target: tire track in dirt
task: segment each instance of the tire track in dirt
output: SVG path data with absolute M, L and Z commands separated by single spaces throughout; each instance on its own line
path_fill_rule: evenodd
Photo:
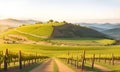
M 14 29 L 15 31 L 20 33 L 28 35 L 39 38 L 48 38 L 44 36 L 41 36 L 33 34 L 20 31 L 21 30 Z
M 53 67 L 53 59 L 50 59 L 46 61 L 41 65 L 37 67 L 30 71 L 31 72 L 54 72 Z
M 75 72 L 75 71 L 68 67 L 64 64 L 58 60 L 56 59 L 54 59 L 58 67 L 58 72 Z

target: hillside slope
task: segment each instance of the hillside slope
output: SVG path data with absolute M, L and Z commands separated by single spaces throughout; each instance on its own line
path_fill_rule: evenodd
M 5 36 L 14 35 L 20 35 L 28 38 L 29 40 L 38 41 L 45 39 L 50 38 L 51 34 L 53 31 L 53 27 L 51 26 L 56 26 L 64 24 L 65 23 L 45 23 L 43 24 L 34 24 L 23 26 L 18 27 L 7 31 L 1 34 L 1 38 L 4 38 Z
M 111 29 L 103 31 L 103 33 L 104 33 L 111 36 L 116 39 L 119 39 L 120 41 L 120 28 L 113 28 L 115 29 Z
M 44 40 L 51 38 L 104 38 L 102 39 L 106 38 L 106 35 L 103 34 L 99 32 L 89 28 L 75 25 L 71 24 L 67 24 L 60 22 L 62 23 L 50 23 L 38 24 L 34 24 L 23 26 L 18 27 L 14 29 L 9 30 L 1 34 L 1 38 L 5 38 L 8 37 L 6 38 L 10 37 L 11 40 L 11 35 L 13 39 L 19 38 L 14 36 L 18 36 L 27 39 L 35 41 L 39 41 Z
M 51 36 L 53 38 L 106 38 L 106 35 L 103 34 L 99 32 L 89 28 L 75 25 L 71 24 L 63 24 L 65 25 L 58 26 L 54 26 L 54 30 Z

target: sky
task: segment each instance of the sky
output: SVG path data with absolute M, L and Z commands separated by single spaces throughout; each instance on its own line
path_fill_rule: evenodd
M 33 19 L 37 20 L 46 21 L 50 19 L 61 21 L 64 20 L 72 22 L 86 21 L 94 21 L 105 20 L 109 21 L 113 20 L 117 21 L 120 20 L 120 0 L 0 0 L 0 19 L 6 18 L 10 18 L 25 19 Z

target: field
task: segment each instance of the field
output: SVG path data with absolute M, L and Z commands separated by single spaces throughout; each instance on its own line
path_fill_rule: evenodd
M 99 46 L 110 45 L 115 43 L 115 40 L 106 39 L 96 38 L 72 38 L 74 39 L 66 38 L 63 38 L 59 39 L 52 39 L 49 41 L 53 44 L 62 45 L 75 46 L 87 46 L 85 45 L 92 46 Z
M 42 55 L 52 57 L 62 58 L 60 57 L 64 58 L 68 58 L 69 57 L 68 54 L 69 51 L 71 57 L 72 55 L 76 60 L 76 56 L 78 56 L 80 59 L 83 52 L 84 49 L 86 52 L 86 58 L 89 58 L 93 56 L 93 54 L 96 54 L 96 57 L 99 57 L 99 54 L 101 54 L 101 57 L 106 58 L 104 57 L 109 58 L 111 57 L 111 53 L 115 53 L 114 54 L 115 57 L 119 57 L 120 53 L 120 47 L 119 45 L 113 46 L 71 46 L 73 47 L 69 46 L 51 46 L 47 45 L 49 46 L 43 45 L 27 44 L 0 44 L 0 51 L 5 51 L 6 48 L 13 52 L 18 52 L 20 49 L 23 53 L 30 54 L 36 54 L 36 53 L 42 56 Z M 113 65 L 115 66 L 111 65 L 107 65 L 107 62 L 106 65 L 102 64 L 103 63 L 105 62 L 101 62 L 100 65 L 105 66 L 109 68 L 114 67 L 114 68 L 111 69 L 115 70 L 115 68 L 118 70 L 119 70 L 119 65 Z
M 74 46 L 76 47 L 72 46 L 74 47 L 66 46 L 51 46 L 47 45 L 49 46 L 44 45 L 40 45 L 28 44 L 0 44 L 0 51 L 2 51 L 6 49 L 8 49 L 14 52 L 18 52 L 20 50 L 24 52 L 31 53 L 36 53 L 45 55 L 50 56 L 62 56 L 62 54 L 65 55 L 69 52 L 72 52 L 70 53 L 75 54 L 80 53 L 81 54 L 83 50 L 86 50 L 88 55 L 92 54 L 91 55 L 95 53 L 96 54 L 102 54 L 107 56 L 108 55 L 112 53 L 114 53 L 117 57 L 120 53 L 119 54 L 120 48 L 120 46 L 76 46 L 78 47 Z
M 5 32 L 0 35 L 0 38 L 3 38 L 5 36 L 12 35 L 10 34 L 21 35 L 26 37 L 30 40 L 37 41 L 39 41 L 49 38 L 53 30 L 53 27 L 51 26 L 57 26 L 65 24 L 61 22 L 62 23 L 51 23 L 37 24 L 33 24 L 25 26 L 21 26 L 17 28 L 12 29 Z
M 46 23 L 40 24 L 34 24 L 23 26 L 9 30 L 1 34 L 0 38 L 4 40 L 5 40 L 5 42 L 0 44 L 0 57 L 1 55 L 0 62 L 3 69 L 3 65 L 4 57 L 8 55 L 4 55 L 7 48 L 12 54 L 11 53 L 8 57 L 8 58 L 12 63 L 12 59 L 10 58 L 13 58 L 13 62 L 17 62 L 17 67 L 18 65 L 19 58 L 18 54 L 19 50 L 22 52 L 23 60 L 27 64 L 29 64 L 29 62 L 36 62 L 36 58 L 38 61 L 39 59 L 48 58 L 48 64 L 49 62 L 52 66 L 52 63 L 54 63 L 53 66 L 58 66 L 58 69 L 57 67 L 53 67 L 56 68 L 53 70 L 58 71 L 62 66 L 58 65 L 62 63 L 58 62 L 55 58 L 59 59 L 62 62 L 66 64 L 65 67 L 69 70 L 66 66 L 70 66 L 70 69 L 76 70 L 77 69 L 72 67 L 76 66 L 81 67 L 84 60 L 85 60 L 86 60 L 84 65 L 85 69 L 87 72 L 92 71 L 102 71 L 101 66 L 106 69 L 107 68 L 112 70 L 110 71 L 120 71 L 119 67 L 120 53 L 120 45 L 115 45 L 116 41 L 116 40 L 111 39 L 107 38 L 88 38 L 90 37 L 83 38 L 85 37 L 77 38 L 78 37 L 72 38 L 50 38 L 51 35 L 53 31 L 53 26 L 59 26 L 65 24 L 61 22 L 62 23 L 50 23 L 44 24 Z M 94 63 L 95 63 L 94 69 L 92 69 L 91 64 Z M 83 54 L 84 54 L 83 51 L 85 51 L 85 55 L 84 57 Z M 102 61 L 98 63 L 98 59 Z M 4 51 L 4 54 L 2 54 L 2 51 Z M 115 62 L 115 63 L 113 66 L 112 63 Z M 95 57 L 92 56 L 96 55 L 95 56 Z M 96 59 L 95 60 L 95 61 L 92 60 Z M 105 64 L 103 63 L 106 62 Z M 29 67 L 28 69 L 30 70 Z M 85 57 L 85 59 L 83 58 Z M 43 64 L 45 64 L 44 62 Z M 105 71 L 104 69 L 103 71 Z M 36 56 L 37 55 L 39 56 Z M 69 61 L 71 62 L 68 62 Z

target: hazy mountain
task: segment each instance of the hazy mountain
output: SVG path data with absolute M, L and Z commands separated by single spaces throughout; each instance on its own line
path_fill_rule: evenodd
M 9 26 L 7 25 L 0 25 L 0 32 L 2 32 L 7 29 L 12 27 Z
M 98 31 L 108 35 L 109 36 L 113 38 L 118 39 L 120 40 L 120 23 L 105 23 L 99 24 L 101 23 L 97 24 L 99 23 L 78 23 L 82 26 L 84 26 Z
M 116 26 L 119 25 L 120 25 L 120 24 L 116 24 L 108 23 L 101 23 L 103 24 L 97 23 L 78 23 L 82 26 L 93 27 L 95 27 L 105 29 L 110 29 L 118 27 Z
M 111 36 L 116 39 L 119 39 L 120 41 L 120 28 L 113 28 L 115 29 L 111 29 L 103 31 L 103 33 L 107 34 L 107 35 Z
M 107 29 L 101 28 L 96 27 L 92 26 L 87 27 L 95 30 L 101 32 Z
M 2 32 L 10 28 L 16 27 L 24 24 L 33 24 L 37 22 L 38 21 L 32 20 L 20 20 L 9 18 L 10 19 L 6 19 L 0 20 L 0 32 Z
M 120 23 L 101 23 L 103 24 L 97 23 L 78 23 L 82 26 L 85 26 L 96 30 L 99 31 L 101 31 L 99 29 L 106 30 L 117 28 L 120 28 Z M 98 28 L 98 29 L 97 29 L 97 28 Z
M 26 23 L 33 24 L 37 22 L 36 20 L 19 20 Z
M 20 20 L 9 18 L 10 19 L 6 19 L 0 20 L 0 25 L 5 25 L 13 27 L 19 26 L 23 24 L 32 24 L 36 22 L 35 20 Z

